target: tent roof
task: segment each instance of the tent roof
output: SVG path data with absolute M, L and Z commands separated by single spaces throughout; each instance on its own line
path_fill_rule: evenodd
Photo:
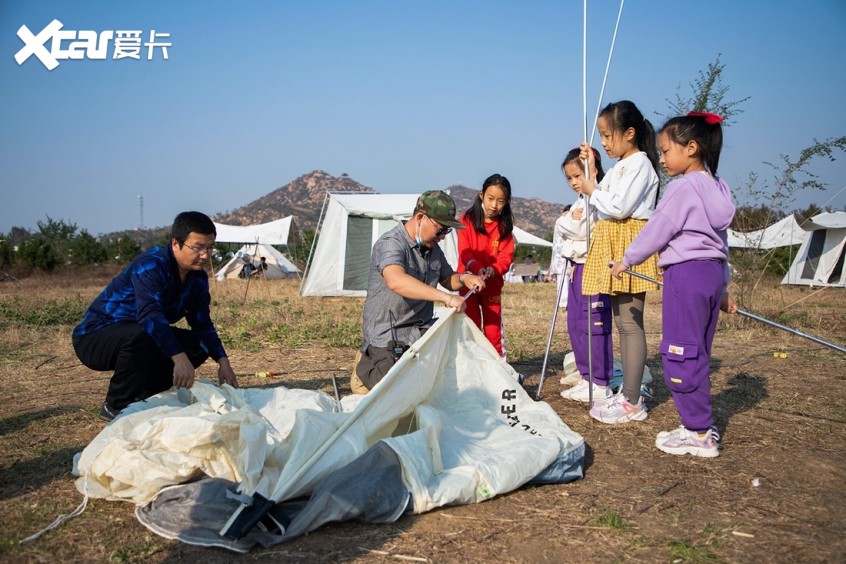
M 259 243 L 271 245 L 287 245 L 293 216 L 289 216 L 267 223 L 245 226 L 236 226 L 214 222 L 217 233 L 216 243 Z
M 417 201 L 419 194 L 382 194 L 360 193 L 332 193 L 331 197 L 335 199 L 346 209 L 349 214 L 362 216 L 392 218 L 396 220 L 406 219 L 411 216 Z M 513 233 L 516 244 L 545 247 L 552 247 L 552 243 L 534 235 L 514 225 Z
M 839 212 L 824 212 L 815 216 L 809 221 L 802 225 L 803 229 L 810 231 L 821 229 L 841 229 L 846 228 L 846 211 L 841 211 Z
M 728 229 L 728 247 L 733 248 L 746 248 L 769 249 L 800 244 L 807 238 L 807 232 L 800 224 L 794 213 L 763 229 L 749 232 L 740 232 Z
M 748 232 L 740 232 L 728 229 L 728 245 L 732 248 L 748 248 L 769 249 L 800 244 L 804 242 L 810 232 L 822 229 L 835 229 L 846 228 L 846 212 L 825 212 L 811 218 L 801 221 L 796 214 L 789 215 L 764 229 Z
M 534 235 L 514 225 L 513 234 L 516 244 L 529 245 L 527 246 L 553 247 L 552 243 Z

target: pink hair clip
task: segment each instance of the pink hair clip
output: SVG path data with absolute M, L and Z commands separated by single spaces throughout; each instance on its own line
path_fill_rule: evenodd
M 707 125 L 715 125 L 721 123 L 725 119 L 721 116 L 713 113 L 707 112 L 689 112 L 686 116 L 693 117 L 702 117 Z

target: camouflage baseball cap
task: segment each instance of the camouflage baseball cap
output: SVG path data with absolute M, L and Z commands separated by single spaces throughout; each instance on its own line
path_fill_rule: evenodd
M 456 206 L 454 201 L 450 195 L 442 191 L 434 190 L 430 190 L 425 192 L 419 197 L 415 208 L 415 212 L 422 212 L 427 216 L 444 226 L 460 229 L 464 228 L 463 224 L 455 218 L 456 212 Z

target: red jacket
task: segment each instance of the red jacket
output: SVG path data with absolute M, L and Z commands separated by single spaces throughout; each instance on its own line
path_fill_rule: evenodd
M 459 259 L 458 272 L 470 272 L 476 275 L 483 267 L 492 266 L 496 274 L 486 280 L 486 287 L 478 294 L 488 296 L 500 295 L 503 285 L 503 276 L 508 270 L 513 260 L 514 246 L 514 239 L 512 233 L 500 241 L 499 229 L 500 223 L 498 219 L 484 225 L 486 230 L 484 234 L 477 232 L 468 214 L 464 214 L 461 220 L 466 229 L 457 230 L 458 250 Z

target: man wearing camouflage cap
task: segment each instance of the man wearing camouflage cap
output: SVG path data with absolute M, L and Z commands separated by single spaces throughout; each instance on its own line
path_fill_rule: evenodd
M 452 198 L 445 192 L 432 190 L 424 193 L 418 198 L 412 217 L 381 236 L 374 245 L 372 250 L 363 320 L 363 332 L 364 342 L 360 350 L 361 358 L 353 372 L 350 385 L 355 393 L 365 393 L 381 380 L 405 350 L 434 323 L 434 302 L 440 302 L 459 311 L 464 311 L 464 299 L 459 295 L 451 294 L 437 288 L 438 284 L 451 291 L 456 291 L 463 287 L 481 289 L 485 286 L 483 279 L 470 273 L 456 273 L 448 263 L 438 243 L 454 228 L 463 229 L 464 225 L 456 219 L 456 207 Z

